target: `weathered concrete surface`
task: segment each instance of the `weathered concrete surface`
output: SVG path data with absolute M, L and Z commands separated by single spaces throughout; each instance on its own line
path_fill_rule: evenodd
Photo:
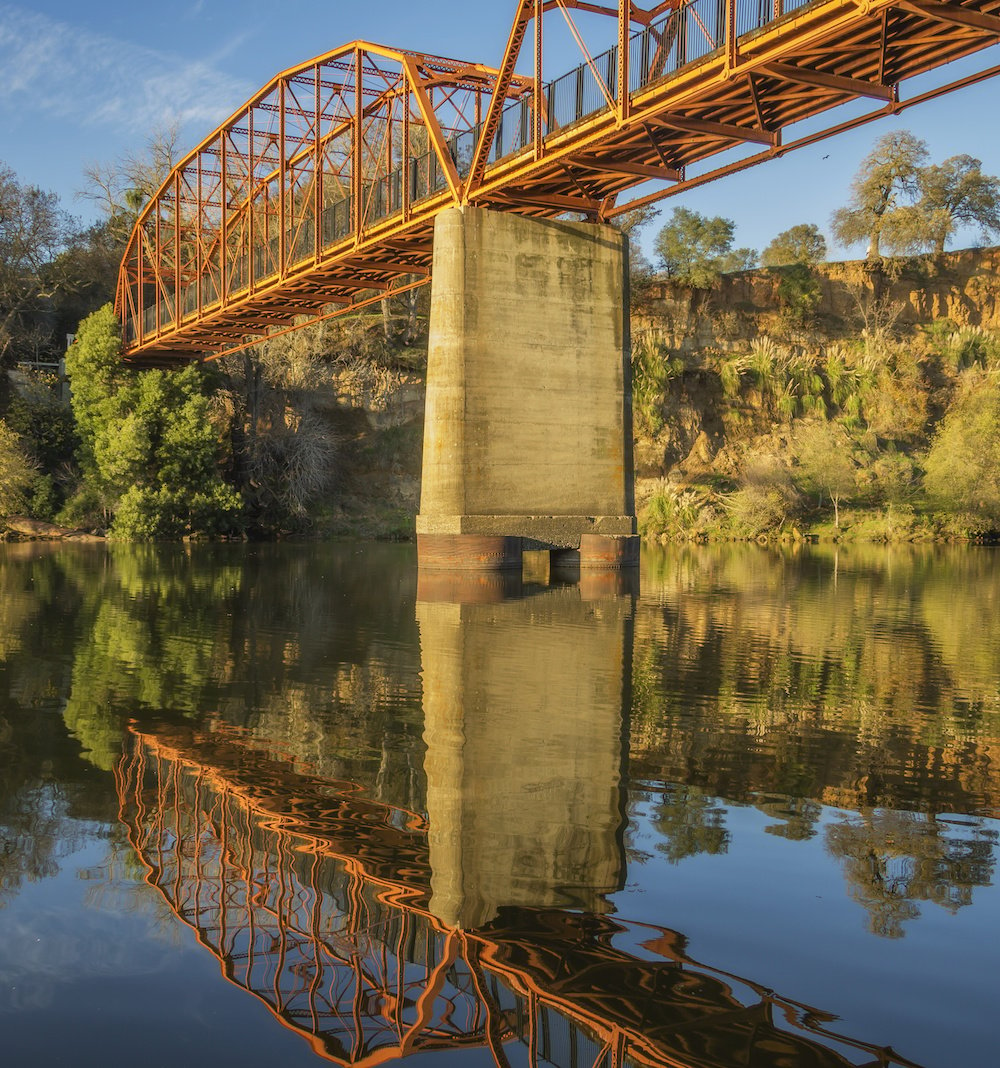
M 417 535 L 515 536 L 548 546 L 579 547 L 582 534 L 627 535 L 635 534 L 627 277 L 627 239 L 610 227 L 523 218 L 471 207 L 442 212 L 436 220 L 421 502 Z
M 482 576 L 469 575 L 446 590 L 437 575 L 418 592 L 417 617 L 420 631 L 432 896 L 429 907 L 446 924 L 472 929 L 490 921 L 502 906 L 550 906 L 605 911 L 603 896 L 620 888 L 625 877 L 623 776 L 627 714 L 631 701 L 633 598 L 606 591 L 598 600 L 586 600 L 581 587 L 556 587 L 522 599 L 506 599 L 498 581 L 487 592 Z

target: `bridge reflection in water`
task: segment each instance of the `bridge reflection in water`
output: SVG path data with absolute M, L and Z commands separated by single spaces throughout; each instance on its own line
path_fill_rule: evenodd
M 530 597 L 508 599 L 503 575 L 454 586 L 422 588 L 418 608 L 423 666 L 428 817 L 375 801 L 357 784 L 317 778 L 270 752 L 246 733 L 163 724 L 133 725 L 117 773 L 121 817 L 152 885 L 220 962 L 225 978 L 261 999 L 281 1023 L 306 1037 L 318 1054 L 345 1065 L 381 1063 L 413 1053 L 487 1046 L 498 1065 L 619 1066 L 834 1066 L 911 1064 L 886 1050 L 832 1033 L 822 1012 L 690 959 L 681 933 L 610 917 L 603 896 L 624 882 L 623 817 L 624 710 L 629 704 L 632 599 L 612 589 L 588 594 L 586 587 L 547 588 Z M 511 660 L 506 641 L 534 639 L 531 656 Z M 556 698 L 543 684 L 548 673 L 564 676 Z M 504 665 L 518 663 L 518 678 Z

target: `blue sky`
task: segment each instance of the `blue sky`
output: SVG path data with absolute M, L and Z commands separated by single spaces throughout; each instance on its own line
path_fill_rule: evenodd
M 498 64 L 515 6 L 512 0 L 181 0 L 151 5 L 138 0 L 38 0 L 28 3 L 0 3 L 0 158 L 24 180 L 58 193 L 70 212 L 88 218 L 95 209 L 74 196 L 85 187 L 84 167 L 140 151 L 151 130 L 177 119 L 184 149 L 196 144 L 274 74 L 356 38 L 448 56 Z M 935 162 L 962 151 L 982 159 L 986 172 L 1000 175 L 1000 140 L 997 136 L 1000 84 L 1000 78 L 905 112 L 898 120 L 884 120 L 664 202 L 663 218 L 675 204 L 735 219 L 737 244 L 762 249 L 777 232 L 799 222 L 812 222 L 828 233 L 830 212 L 845 202 L 852 177 L 875 137 L 895 126 L 908 128 L 926 141 Z M 1000 63 L 995 47 L 973 59 L 974 67 Z M 566 62 L 545 73 L 556 75 L 580 61 L 566 52 Z M 608 37 L 601 47 L 612 44 L 613 25 L 608 19 Z

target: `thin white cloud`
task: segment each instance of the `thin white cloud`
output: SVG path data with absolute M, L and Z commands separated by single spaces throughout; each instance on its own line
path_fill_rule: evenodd
M 105 126 L 142 135 L 175 122 L 203 134 L 223 120 L 257 88 L 214 69 L 209 62 L 192 60 L 89 31 L 12 5 L 0 4 L 0 119 L 39 112 L 85 129 Z

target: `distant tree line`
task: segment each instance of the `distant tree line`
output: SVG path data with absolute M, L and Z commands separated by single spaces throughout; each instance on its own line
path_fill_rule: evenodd
M 852 184 L 849 203 L 832 214 L 831 229 L 836 241 L 848 247 L 865 243 L 867 259 L 877 260 L 885 253 L 897 255 L 925 252 L 942 253 L 960 227 L 977 229 L 984 241 L 1000 234 L 1000 179 L 983 173 L 981 161 L 967 154 L 954 155 L 940 164 L 928 164 L 927 144 L 906 130 L 888 132 L 877 139 L 870 153 L 862 160 Z M 668 278 L 697 289 L 710 289 L 720 275 L 757 266 L 758 254 L 754 249 L 735 248 L 735 221 L 721 217 L 709 217 L 679 206 L 653 240 L 659 267 Z M 770 268 L 817 264 L 827 258 L 827 244 L 818 226 L 811 224 L 799 224 L 777 235 L 758 257 L 762 266 Z

